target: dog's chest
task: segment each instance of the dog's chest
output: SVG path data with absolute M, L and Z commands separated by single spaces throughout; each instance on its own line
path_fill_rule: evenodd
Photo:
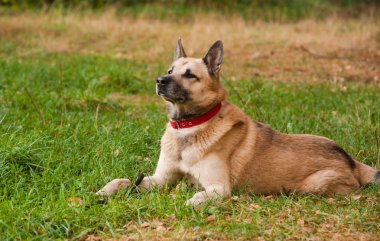
M 184 174 L 188 175 L 192 175 L 196 172 L 195 170 L 197 165 L 195 164 L 200 164 L 205 154 L 210 147 L 210 141 L 206 138 L 200 133 L 194 133 L 194 131 L 190 132 L 189 130 L 185 129 L 173 133 L 172 140 L 176 145 L 175 155 L 177 162 L 177 168 Z M 166 150 L 169 152 L 173 153 L 174 150 Z
M 181 150 L 180 153 L 179 167 L 182 172 L 188 174 L 186 173 L 191 173 L 191 170 L 193 166 L 197 163 L 198 163 L 202 156 L 201 151 L 200 149 L 193 145 L 189 145 Z

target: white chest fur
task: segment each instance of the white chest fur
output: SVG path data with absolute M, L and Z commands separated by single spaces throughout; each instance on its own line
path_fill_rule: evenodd
M 185 148 L 181 151 L 181 158 L 179 162 L 179 166 L 180 170 L 184 173 L 187 174 L 191 173 L 191 169 L 200 161 L 202 157 L 201 152 L 198 148 L 192 145 Z
M 187 143 L 180 146 L 178 163 L 180 171 L 184 174 L 189 175 L 194 167 L 202 158 L 204 151 L 201 146 L 199 146 L 197 142 L 187 141 L 190 137 L 194 138 L 195 134 L 202 128 L 204 124 L 198 126 L 190 128 L 184 129 L 179 129 L 175 130 L 173 129 L 169 129 L 172 135 L 179 139 L 175 140 L 181 143 Z

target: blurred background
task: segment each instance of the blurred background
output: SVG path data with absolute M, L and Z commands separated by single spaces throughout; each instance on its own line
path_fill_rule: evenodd
M 224 74 L 233 80 L 261 77 L 273 80 L 286 81 L 327 81 L 340 83 L 347 81 L 379 83 L 380 71 L 380 0 L 292 0 L 288 1 L 274 0 L 195 1 L 183 0 L 140 1 L 136 0 L 92 0 L 88 1 L 72 0 L 0 0 L 0 57 L 13 53 L 23 56 L 39 53 L 69 53 L 106 55 L 152 65 L 169 65 L 177 38 L 181 37 L 188 54 L 200 57 L 215 40 L 220 39 L 225 43 L 225 63 Z
M 221 73 L 223 85 L 229 92 L 230 100 L 255 120 L 267 123 L 275 129 L 285 133 L 310 133 L 332 138 L 356 159 L 380 168 L 380 0 L 252 0 L 212 1 L 164 0 L 160 1 L 128 0 L 51 0 L 47 1 L 25 0 L 0 0 L 0 240 L 99 240 L 122 237 L 138 240 L 171 240 L 175 239 L 212 240 L 254 239 L 261 240 L 379 240 L 380 188 L 376 186 L 334 199 L 314 196 L 271 196 L 242 195 L 222 203 L 208 205 L 200 212 L 183 208 L 184 201 L 195 193 L 195 189 L 186 189 L 183 181 L 175 188 L 143 195 L 127 191 L 110 200 L 110 205 L 92 206 L 93 193 L 114 178 L 127 177 L 134 179 L 137 173 L 153 173 L 159 153 L 159 141 L 168 120 L 165 114 L 165 104 L 155 93 L 156 78 L 165 73 L 171 64 L 177 39 L 181 38 L 187 54 L 194 57 L 202 57 L 216 39 L 224 42 L 224 56 Z M 152 228 L 158 223 L 165 223 L 163 231 Z M 152 227 L 144 226 L 148 221 Z
M 143 13 L 155 17 L 182 17 L 186 15 L 196 14 L 200 11 L 204 13 L 215 12 L 226 14 L 237 14 L 242 16 L 248 20 L 264 19 L 269 20 L 297 20 L 307 17 L 315 17 L 322 18 L 334 14 L 344 15 L 347 17 L 356 17 L 367 13 L 371 11 L 375 13 L 380 4 L 379 0 L 290 0 L 286 1 L 280 0 L 214 0 L 207 1 L 193 0 L 158 0 L 154 1 L 150 0 L 90 0 L 86 1 L 80 0 L 1 0 L 1 5 L 17 9 L 43 9 L 48 12 L 51 7 L 65 8 L 66 10 L 81 9 L 86 9 L 101 10 L 108 6 L 117 7 L 120 13 L 126 13 L 138 15 Z

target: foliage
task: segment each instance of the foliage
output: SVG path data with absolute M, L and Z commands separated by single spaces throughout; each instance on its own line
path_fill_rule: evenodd
M 109 6 L 120 6 L 119 10 L 121 14 L 148 15 L 164 18 L 192 15 L 200 11 L 209 12 L 218 12 L 224 14 L 236 14 L 241 15 L 246 19 L 286 20 L 297 20 L 309 17 L 323 18 L 334 13 L 338 13 L 349 16 L 359 16 L 366 13 L 371 9 L 378 9 L 380 5 L 380 1 L 372 0 L 361 1 L 359 0 L 292 0 L 288 1 L 276 0 L 265 1 L 261 0 L 255 0 L 253 1 L 241 0 L 228 1 L 226 0 L 219 1 L 215 0 L 209 1 L 171 0 L 162 0 L 158 1 L 146 0 L 141 1 L 133 0 L 92 0 L 88 1 L 76 0 L 28 0 L 24 1 L 18 0 L 0 0 L 0 4 L 15 10 L 30 8 L 38 9 L 42 8 L 46 10 L 52 8 L 62 8 L 68 10 L 73 8 L 86 10 L 90 8 L 96 10 L 103 9 Z

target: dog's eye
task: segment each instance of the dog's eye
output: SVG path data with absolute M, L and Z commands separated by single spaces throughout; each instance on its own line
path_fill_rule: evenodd
M 166 73 L 171 74 L 172 74 L 172 69 L 171 69 Z
M 199 80 L 199 78 L 195 75 L 191 73 L 191 72 L 187 70 L 183 75 L 185 78 L 190 79 L 195 79 Z
M 186 73 L 185 76 L 187 78 L 196 78 L 196 76 L 195 75 L 190 73 Z

